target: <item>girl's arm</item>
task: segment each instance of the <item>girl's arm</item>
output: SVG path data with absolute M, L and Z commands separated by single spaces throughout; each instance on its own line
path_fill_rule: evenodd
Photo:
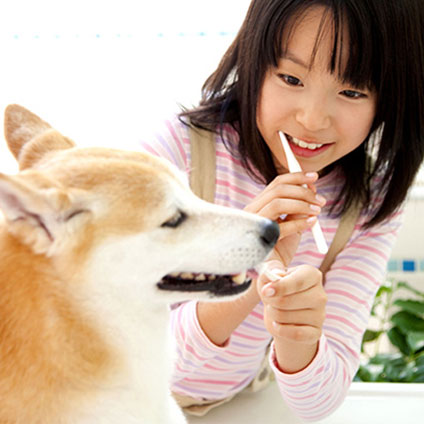
M 262 304 L 258 304 L 242 323 L 235 329 L 222 345 L 218 345 L 212 342 L 202 329 L 197 314 L 197 302 L 187 302 L 172 311 L 171 329 L 176 345 L 176 362 L 172 385 L 173 391 L 196 398 L 213 400 L 222 399 L 234 395 L 247 386 L 257 372 L 263 359 L 271 338 L 263 324 L 263 309 Z M 222 317 L 225 321 L 225 316 L 214 315 L 215 320 Z M 227 310 L 231 315 L 232 311 Z
M 343 401 L 359 365 L 362 336 L 367 327 L 370 313 L 376 292 L 385 278 L 387 263 L 401 223 L 401 215 L 400 211 L 382 224 L 368 230 L 361 231 L 357 230 L 346 247 L 338 256 L 336 261 L 326 275 L 325 290 L 327 297 L 326 314 L 318 344 L 318 350 L 307 367 L 295 373 L 284 372 L 279 365 L 277 340 L 275 341 L 270 358 L 282 396 L 288 405 L 305 421 L 313 421 L 321 419 L 333 412 Z M 296 262 L 303 260 L 296 258 Z M 278 343 L 284 343 L 280 339 Z
M 260 300 L 256 287 L 256 281 L 251 284 L 249 289 L 240 297 L 234 300 L 230 300 L 221 302 L 199 302 L 197 305 L 197 315 L 199 323 L 203 331 L 211 341 L 213 343 L 219 346 L 224 346 L 234 331 L 248 316 L 259 302 Z
M 358 366 L 362 335 L 366 328 L 375 293 L 384 278 L 388 258 L 400 225 L 400 213 L 383 224 L 367 231 L 356 230 L 348 246 L 338 257 L 332 268 L 326 275 L 325 291 L 327 296 L 326 314 L 316 352 L 305 368 L 292 373 L 286 372 L 279 366 L 273 345 L 271 361 L 283 398 L 299 416 L 307 420 L 320 419 L 332 412 L 343 400 Z M 248 312 L 256 300 L 251 292 L 235 306 L 230 303 L 200 307 L 198 316 L 198 305 L 194 302 L 184 303 L 172 311 L 171 328 L 176 346 L 177 356 L 172 389 L 177 392 L 198 398 L 221 399 L 232 395 L 243 389 L 256 374 L 271 337 L 264 324 L 264 308 L 261 302 Z M 187 156 L 190 148 L 188 138 L 176 127 L 171 127 L 168 134 L 151 147 L 150 151 L 168 158 L 183 170 L 187 168 Z M 313 238 L 304 237 L 291 266 L 309 264 L 318 268 L 322 259 L 315 252 Z M 321 226 L 327 235 L 335 232 L 338 221 L 320 214 Z M 279 252 L 281 258 L 290 258 L 293 248 L 284 244 Z M 269 198 L 257 198 L 256 208 L 269 208 Z M 291 240 L 296 251 L 296 240 Z
M 263 306 L 258 304 L 259 298 L 254 283 L 248 292 L 240 298 L 227 302 L 208 303 L 186 302 L 172 308 L 171 313 L 171 331 L 176 353 L 172 390 L 197 398 L 221 399 L 236 393 L 246 386 L 255 375 L 262 361 L 271 337 L 263 326 Z M 161 133 L 141 143 L 143 149 L 155 155 L 166 158 L 187 173 L 190 168 L 190 142 L 187 129 L 177 119 L 166 122 Z
M 400 213 L 388 222 L 368 231 L 356 231 L 350 243 L 338 257 L 331 270 L 327 273 L 325 288 L 328 299 L 322 332 L 311 359 L 305 367 L 295 372 L 288 372 L 280 368 L 276 353 L 276 344 L 284 341 L 273 342 L 270 359 L 283 399 L 299 417 L 307 421 L 319 420 L 333 412 L 343 401 L 358 366 L 362 335 L 366 328 L 375 293 L 384 278 L 388 258 L 400 225 Z M 269 334 L 264 325 L 264 307 L 260 302 L 221 347 L 212 342 L 201 328 L 196 312 L 196 303 L 190 302 L 173 311 L 173 331 L 176 336 L 178 349 L 177 369 L 174 375 L 173 390 L 196 398 L 219 399 L 234 395 L 247 385 L 256 374 L 270 339 Z M 292 352 L 295 360 L 303 349 L 293 341 L 287 341 L 287 352 Z M 255 298 L 250 293 L 251 298 L 240 304 L 241 310 Z M 220 320 L 226 316 L 217 314 L 210 317 Z M 224 313 L 233 314 L 229 303 L 223 306 L 230 308 Z M 324 219 L 321 223 L 325 228 L 326 224 Z M 306 257 L 295 260 L 302 262 Z

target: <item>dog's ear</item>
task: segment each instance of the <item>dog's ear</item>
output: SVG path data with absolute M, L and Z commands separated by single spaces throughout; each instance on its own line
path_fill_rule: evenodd
M 5 109 L 4 124 L 5 137 L 10 150 L 18 161 L 20 170 L 31 167 L 43 157 L 47 153 L 54 150 L 71 148 L 75 145 L 73 141 L 56 131 L 46 122 L 30 111 L 19 105 L 10 105 Z
M 21 175 L 11 176 L 0 173 L 0 209 L 2 210 L 8 224 L 7 229 L 35 252 L 39 254 L 49 254 L 51 248 L 60 237 L 69 230 L 68 222 L 80 214 L 90 212 L 84 206 L 86 197 L 83 191 L 71 192 L 65 190 L 34 171 L 30 171 L 28 175 Z

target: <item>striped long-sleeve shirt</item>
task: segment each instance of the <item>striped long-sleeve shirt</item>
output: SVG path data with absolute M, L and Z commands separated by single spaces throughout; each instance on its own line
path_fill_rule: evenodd
M 364 212 L 358 220 L 351 238 L 326 275 L 325 291 L 327 295 L 326 316 L 317 354 L 311 363 L 302 371 L 292 374 L 282 373 L 276 365 L 275 352 L 271 348 L 270 361 L 283 399 L 302 420 L 313 421 L 321 419 L 333 412 L 342 402 L 358 367 L 362 335 L 366 328 L 375 293 L 384 279 L 388 259 L 401 223 L 401 213 L 397 212 L 384 222 L 369 229 L 360 228 L 369 216 Z M 260 302 L 244 321 L 232 334 L 225 346 L 217 346 L 211 342 L 201 329 L 196 313 L 196 302 L 189 301 L 172 310 L 171 327 L 177 348 L 177 359 L 172 385 L 174 391 L 197 398 L 220 399 L 233 395 L 243 389 L 256 375 L 271 337 L 264 326 L 263 317 L 263 306 Z M 220 136 L 216 136 L 216 184 L 215 203 L 235 208 L 243 208 L 266 187 L 253 181 L 239 162 L 228 152 Z M 154 154 L 168 159 L 188 174 L 191 166 L 188 128 L 175 119 L 165 122 L 163 133 L 141 144 L 144 149 Z M 341 177 L 333 172 L 319 179 L 316 184 L 317 192 L 328 200 L 319 217 L 320 223 L 328 245 L 330 245 L 339 223 L 339 218 L 328 212 L 342 184 Z M 324 256 L 318 252 L 311 231 L 305 231 L 290 267 L 306 263 L 319 268 Z M 229 126 L 223 133 L 223 138 L 232 143 L 237 143 L 238 134 Z

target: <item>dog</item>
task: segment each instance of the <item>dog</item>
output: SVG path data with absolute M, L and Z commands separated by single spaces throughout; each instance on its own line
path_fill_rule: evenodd
M 278 224 L 249 213 L 207 203 L 194 195 L 189 188 L 186 176 L 167 161 L 145 153 L 97 147 L 80 148 L 36 115 L 19 105 L 9 105 L 4 113 L 5 138 L 19 165 L 19 172 L 13 176 L 0 174 L 0 207 L 4 216 L 0 224 L 0 424 L 181 424 L 186 422 L 184 415 L 170 394 L 169 385 L 173 354 L 168 333 L 170 304 L 191 299 L 215 300 L 239 295 L 251 284 L 238 273 L 255 267 L 265 259 L 279 237 Z

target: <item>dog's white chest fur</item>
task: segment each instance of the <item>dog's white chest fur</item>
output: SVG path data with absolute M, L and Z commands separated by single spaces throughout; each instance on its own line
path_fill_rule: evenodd
M 114 349 L 120 360 L 117 368 L 98 391 L 96 397 L 88 408 L 75 416 L 75 424 L 134 424 L 149 424 L 154 423 L 179 424 L 186 423 L 184 416 L 169 393 L 172 368 L 172 356 L 168 324 L 169 313 L 167 304 L 146 304 L 144 298 L 138 293 L 129 292 L 116 286 L 108 287 L 106 282 L 102 287 L 102 294 L 98 290 L 98 286 L 86 287 L 84 291 L 84 300 L 86 309 L 92 311 L 93 316 L 102 317 L 99 323 L 102 332 Z

